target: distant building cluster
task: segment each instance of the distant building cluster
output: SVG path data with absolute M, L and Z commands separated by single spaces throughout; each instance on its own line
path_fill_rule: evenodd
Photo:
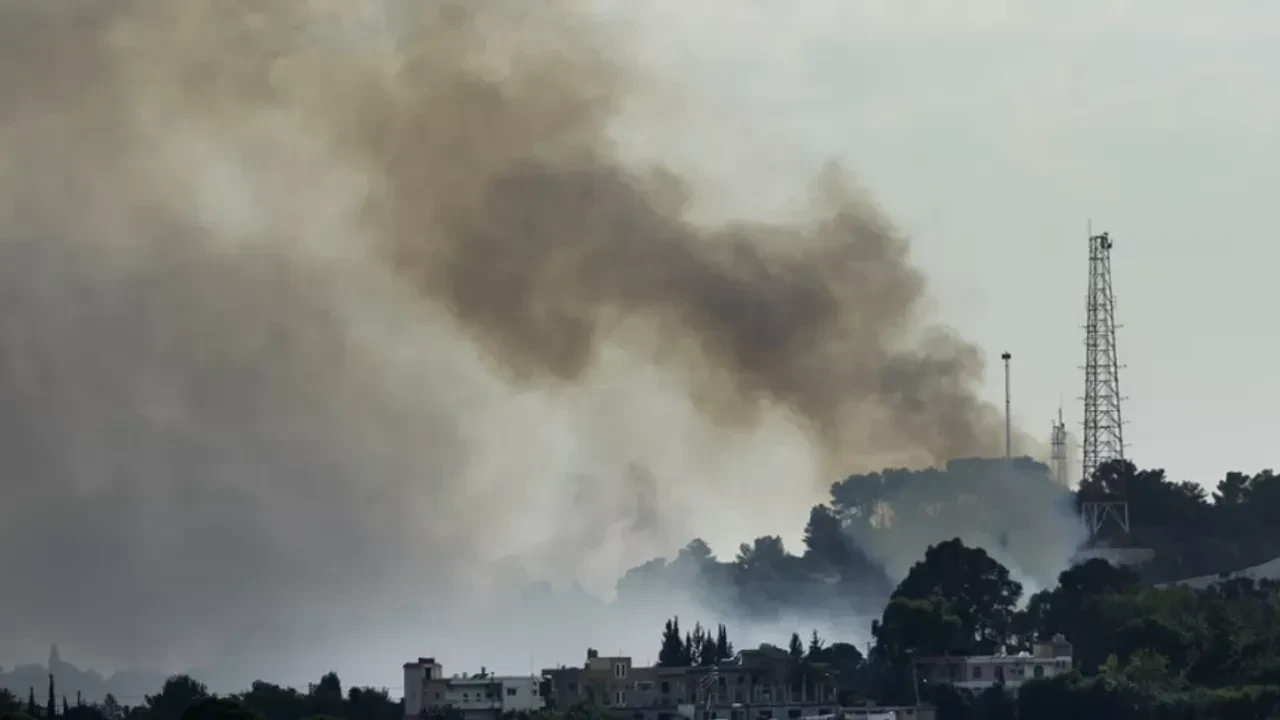
M 947 684 L 973 691 L 981 691 L 998 684 L 1014 689 L 1028 680 L 1048 678 L 1069 673 L 1073 667 L 1073 646 L 1059 634 L 1049 641 L 1034 643 L 1032 652 L 1014 655 L 967 656 L 945 656 L 920 658 L 916 660 L 917 679 L 924 684 Z
M 812 665 L 800 677 L 788 652 L 769 646 L 739 652 L 733 659 L 702 667 L 635 666 L 628 656 L 602 656 L 590 649 L 583 666 L 546 669 L 539 675 L 499 676 L 483 671 L 474 675 L 445 676 L 442 664 L 427 656 L 404 665 L 405 711 L 408 719 L 448 711 L 467 720 L 495 720 L 508 713 L 530 713 L 545 709 L 582 707 L 602 711 L 629 720 L 934 720 L 934 710 L 926 706 L 890 707 L 840 707 L 833 669 Z M 1050 642 L 1037 643 L 1033 652 L 1019 655 L 928 657 L 915 661 L 920 685 L 945 683 L 976 691 L 999 683 L 1014 688 L 1026 680 L 1063 674 L 1072 668 L 1072 646 L 1059 636 Z

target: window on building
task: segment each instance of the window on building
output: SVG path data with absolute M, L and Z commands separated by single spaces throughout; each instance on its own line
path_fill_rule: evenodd
M 773 714 L 771 710 L 762 710 L 757 713 L 758 720 L 772 720 Z
M 648 692 L 652 690 L 653 686 L 653 681 L 637 681 L 635 684 L 635 689 L 642 692 Z
M 982 666 L 974 666 L 972 670 L 972 680 L 983 680 Z
M 615 705 L 620 706 L 626 706 L 626 695 L 625 691 L 617 691 L 615 694 Z
M 627 665 L 624 663 L 616 663 L 614 666 L 614 674 L 616 679 L 625 679 L 627 676 Z
M 509 687 L 505 689 L 506 691 L 506 696 L 513 697 L 517 695 L 518 691 L 517 687 Z
M 994 669 L 994 679 L 998 682 L 1003 682 L 1005 678 L 1005 667 L 997 665 Z
M 1041 665 L 1035 665 L 1033 669 L 1033 678 L 1043 678 L 1045 674 L 1045 668 Z
M 662 694 L 669 694 L 671 690 L 669 681 L 662 681 L 660 686 L 660 690 Z
M 568 693 L 577 693 L 577 685 L 574 681 L 569 681 L 566 686 Z
M 795 720 L 802 717 L 802 709 L 793 708 L 788 710 L 788 716 L 789 720 Z

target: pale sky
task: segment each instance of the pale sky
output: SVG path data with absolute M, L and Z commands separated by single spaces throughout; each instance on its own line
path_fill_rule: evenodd
M 1280 179 L 1280 2 L 1256 0 L 1217 3 L 1186 0 L 595 0 L 632 31 L 649 66 L 698 97 L 679 106 L 691 118 L 676 132 L 638 121 L 618 132 L 631 144 L 662 156 L 685 154 L 720 212 L 763 214 L 796 201 L 813 172 L 829 157 L 841 160 L 912 238 L 915 255 L 932 280 L 939 318 L 988 351 L 987 396 L 1003 402 L 999 353 L 1012 352 L 1014 421 L 1045 439 L 1061 398 L 1070 430 L 1079 432 L 1088 221 L 1112 236 L 1127 444 L 1133 461 L 1212 486 L 1229 470 L 1255 471 L 1277 465 L 1270 449 L 1280 433 L 1279 326 L 1271 309 L 1280 250 L 1270 235 L 1277 223 L 1269 200 Z

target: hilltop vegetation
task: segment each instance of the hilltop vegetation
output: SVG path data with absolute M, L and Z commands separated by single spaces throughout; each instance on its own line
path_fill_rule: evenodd
M 832 486 L 831 501 L 811 509 L 800 554 L 789 553 L 778 537 L 763 537 L 744 544 L 733 561 L 720 561 L 697 539 L 671 562 L 655 561 L 630 572 L 620 584 L 620 594 L 641 586 L 695 584 L 742 616 L 775 616 L 798 609 L 874 614 L 873 643 L 866 656 L 846 638 L 825 638 L 799 627 L 786 645 L 798 679 L 820 671 L 836 678 L 843 702 L 905 703 L 914 699 L 909 660 L 919 655 L 1026 651 L 1034 641 L 1062 634 L 1074 644 L 1077 669 L 1068 676 L 1028 683 L 1016 697 L 997 689 L 974 696 L 940 687 L 923 688 L 944 718 L 1075 718 L 1083 715 L 1132 718 L 1264 718 L 1280 712 L 1280 585 L 1237 579 L 1204 590 L 1154 587 L 1151 583 L 1244 568 L 1280 556 L 1280 478 L 1271 472 L 1227 475 L 1212 491 L 1122 462 L 1106 465 L 1076 493 L 1053 484 L 1044 466 L 1023 460 L 1014 475 L 999 461 L 971 460 L 928 471 L 895 470 L 848 478 Z M 217 699 L 200 683 L 184 675 L 171 678 L 155 693 L 128 705 L 113 697 L 68 699 L 55 693 L 52 677 L 46 698 L 34 680 L 15 687 L 34 667 L 0 675 L 0 713 L 8 720 L 66 718 L 70 720 L 172 720 L 236 716 L 288 720 L 322 716 L 350 720 L 399 720 L 403 708 L 382 689 L 353 688 L 345 694 L 336 675 L 327 675 L 306 694 L 260 681 L 243 693 Z M 1130 503 L 1133 543 L 1156 550 L 1156 560 L 1138 574 L 1097 560 L 1069 569 L 1032 596 L 999 557 L 1034 561 L 1037 541 L 1057 541 L 1043 523 L 1006 524 L 998 534 L 983 526 L 1010 516 L 1009 480 L 1025 484 L 1018 492 L 1061 503 L 1067 513 L 1081 500 L 1123 499 Z M 681 632 L 675 617 L 664 628 L 654 628 L 655 647 L 664 664 L 705 664 L 732 656 L 729 629 L 716 622 Z M 927 534 L 922 529 L 955 534 L 929 543 L 895 586 L 883 559 L 885 546 L 904 548 Z M 593 714 L 580 708 L 569 714 L 585 717 Z
M 1142 582 L 1159 583 L 1238 570 L 1280 557 L 1280 477 L 1269 470 L 1250 475 L 1234 471 L 1218 482 L 1213 493 L 1193 481 L 1171 481 L 1162 470 L 1141 470 L 1128 461 L 1108 463 L 1076 492 L 1053 481 L 1046 465 L 1023 458 L 1010 470 L 1002 460 L 973 459 L 950 462 L 945 468 L 920 470 L 894 469 L 846 478 L 832 485 L 829 502 L 812 507 L 804 532 L 803 547 L 793 554 L 777 536 L 765 536 L 742 544 L 735 558 L 718 560 L 704 541 L 695 539 L 670 562 L 657 559 L 632 570 L 619 584 L 620 597 L 661 586 L 699 588 L 701 601 L 731 617 L 774 619 L 790 616 L 862 616 L 875 614 L 888 598 L 896 578 L 931 545 L 956 537 L 986 550 L 1044 588 L 1053 584 L 1066 559 L 1086 538 L 1075 516 L 1080 501 L 1123 499 L 1129 503 L 1131 537 L 1119 540 L 1155 550 L 1155 560 L 1139 569 Z
M 931 547 L 895 589 L 873 626 L 874 643 L 866 658 L 850 644 L 811 633 L 807 644 L 796 631 L 787 645 L 795 683 L 819 676 L 836 681 L 842 704 L 897 704 L 914 702 L 916 694 L 937 706 L 941 720 L 1076 718 L 1267 718 L 1280 710 L 1280 586 L 1237 579 L 1205 590 L 1150 587 L 1129 571 L 1095 560 L 1063 572 L 1056 587 L 1038 592 L 1021 605 L 1023 589 L 1006 568 L 981 549 L 952 540 Z M 0 715 L 6 720 L 211 720 L 298 720 L 323 717 L 350 720 L 401 720 L 403 708 L 382 690 L 353 688 L 344 695 L 339 678 L 330 672 L 306 694 L 260 681 L 243 693 L 217 699 L 204 686 L 187 676 L 175 676 L 136 706 L 126 707 L 110 696 L 102 703 L 58 701 L 52 678 L 43 703 L 33 687 L 26 698 L 0 691 Z M 976 695 L 942 686 L 912 686 L 911 658 L 947 653 L 1017 652 L 1061 633 L 1075 644 L 1076 669 L 1068 675 L 1025 683 L 1016 695 L 998 687 Z M 699 626 L 682 638 L 675 619 L 655 635 L 664 664 L 702 664 L 724 659 L 732 650 L 726 627 L 708 633 Z M 587 708 L 561 708 L 540 715 L 585 720 L 607 714 Z

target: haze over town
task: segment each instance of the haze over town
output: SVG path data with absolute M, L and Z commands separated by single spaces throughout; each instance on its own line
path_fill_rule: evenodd
M 662 590 L 622 608 L 600 605 L 626 570 L 703 537 L 726 560 L 740 543 L 775 533 L 796 549 L 811 508 L 844 475 L 1001 452 L 998 352 L 1014 352 L 1019 450 L 1043 458 L 1049 417 L 1078 394 L 1086 217 L 1113 232 L 1135 456 L 1153 451 L 1175 476 L 1212 485 L 1229 469 L 1264 467 L 1280 380 L 1263 365 L 1275 340 L 1247 329 L 1268 262 L 1262 190 L 1277 178 L 1276 91 L 1255 81 L 1280 58 L 1257 4 L 1208 9 L 1174 28 L 1152 3 L 1040 3 L 1031 14 L 880 8 L 869 1 L 783 4 L 550 2 L 516 13 L 512 4 L 371 0 L 341 11 L 298 0 L 251 15 L 214 0 L 182 0 L 159 11 L 140 0 L 108 0 L 86 7 L 12 0 L 0 5 L 0 188 L 0 399 L 0 461 L 9 491 L 0 507 L 0 560 L 10 589 L 1 598 L 0 664 L 43 659 L 53 641 L 76 664 L 166 672 L 196 668 L 228 686 L 262 675 L 300 684 L 334 668 L 350 682 L 394 685 L 400 661 L 448 648 L 451 664 L 516 671 L 578 659 L 589 644 L 653 653 L 664 617 L 706 615 L 705 602 Z M 1054 578 L 1073 550 L 1075 522 L 1050 493 L 1029 498 L 1012 483 L 1022 524 L 1035 517 L 1035 561 L 1013 569 L 1025 579 Z M 1009 527 L 906 529 L 865 548 L 894 580 L 945 529 L 997 538 Z M 739 623 L 736 638 L 782 642 L 797 625 L 857 636 L 866 616 Z M 1200 383 L 1221 360 L 1220 338 L 1232 338 L 1232 375 Z M 583 591 L 528 593 L 538 581 Z

